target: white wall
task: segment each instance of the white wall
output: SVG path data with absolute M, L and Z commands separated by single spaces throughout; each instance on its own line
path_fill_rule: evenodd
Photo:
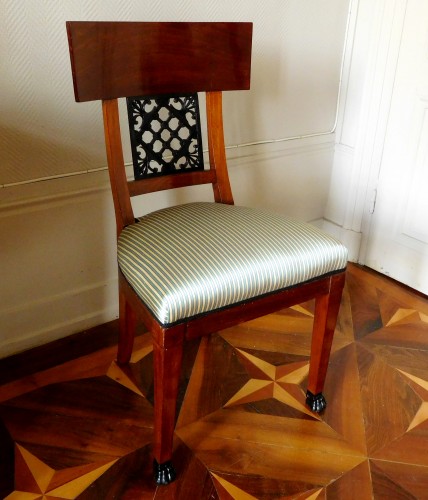
M 4 0 L 0 26 L 0 44 L 3 52 L 0 61 L 0 190 L 0 357 L 64 336 L 112 319 L 117 315 L 115 232 L 113 212 L 108 186 L 99 103 L 74 104 L 64 23 L 66 19 L 127 20 L 225 20 L 254 22 L 252 90 L 246 93 L 232 93 L 225 96 L 226 142 L 230 147 L 245 143 L 295 137 L 287 141 L 227 149 L 235 203 L 267 207 L 307 220 L 323 218 L 328 195 L 334 150 L 334 128 L 341 59 L 347 16 L 347 2 L 340 0 L 271 0 L 261 3 L 256 0 L 216 1 L 95 1 L 37 0 L 22 2 Z M 171 194 L 151 195 L 138 204 L 145 213 L 168 203 L 211 198 L 210 187 L 200 187 L 194 193 L 183 189 Z M 126 147 L 125 160 L 131 160 Z

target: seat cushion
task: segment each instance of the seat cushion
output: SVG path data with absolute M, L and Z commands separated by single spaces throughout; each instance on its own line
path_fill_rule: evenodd
M 164 209 L 151 213 L 123 230 L 118 241 L 118 260 L 120 269 L 131 286 L 161 324 L 167 325 L 255 297 L 292 286 L 345 268 L 347 263 L 347 250 L 342 244 L 313 226 L 264 210 L 214 203 L 192 203 Z

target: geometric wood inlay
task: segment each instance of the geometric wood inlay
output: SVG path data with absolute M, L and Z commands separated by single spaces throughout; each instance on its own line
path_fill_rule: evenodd
M 246 500 L 257 500 L 255 496 L 250 495 L 241 489 L 229 482 L 224 479 L 213 473 L 212 475 L 214 479 L 217 484 L 217 490 L 219 490 L 219 487 L 229 494 L 231 498 L 235 499 Z M 221 497 L 222 499 L 222 494 Z
M 323 415 L 314 414 L 304 405 L 311 340 L 313 302 L 298 305 L 186 344 L 183 361 L 173 459 L 178 471 L 178 479 L 166 488 L 156 486 L 152 481 L 151 448 L 153 425 L 153 360 L 151 334 L 143 333 L 136 338 L 136 345 L 129 367 L 115 364 L 115 347 L 108 347 L 32 374 L 27 374 L 0 387 L 0 496 L 9 499 L 84 499 L 117 498 L 225 500 L 230 499 L 339 499 L 428 498 L 428 300 L 371 271 L 351 264 L 348 271 L 324 392 L 328 405 Z

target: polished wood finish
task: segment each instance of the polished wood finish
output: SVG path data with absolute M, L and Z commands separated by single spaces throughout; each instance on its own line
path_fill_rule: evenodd
M 126 364 L 130 361 L 133 349 L 136 326 L 136 315 L 133 308 L 127 299 L 123 285 L 119 289 L 119 330 L 120 336 L 117 357 L 117 364 L 122 365 Z
M 207 123 L 209 151 L 210 166 L 216 173 L 216 179 L 213 183 L 214 197 L 216 202 L 220 202 L 228 204 L 233 204 L 233 198 L 228 174 L 225 150 L 223 125 L 222 106 L 222 92 L 207 92 L 206 97 Z
M 75 97 L 77 101 L 86 101 L 131 96 L 137 96 L 170 93 L 249 89 L 250 83 L 252 23 L 165 23 L 153 22 L 149 23 L 117 22 L 67 22 Z
M 116 218 L 117 234 L 118 236 L 124 227 L 134 222 L 134 216 L 130 198 L 124 162 L 120 129 L 118 105 L 117 99 L 111 100 L 104 100 L 102 104 L 107 159 L 109 167 L 109 173 Z
M 14 356 L 15 379 L 0 385 L 0 498 L 82 498 L 96 500 L 103 498 L 173 500 L 273 499 L 380 500 L 425 499 L 428 488 L 428 339 L 428 300 L 385 277 L 351 264 L 348 272 L 332 348 L 331 363 L 324 390 L 330 405 L 321 417 L 305 409 L 304 399 L 311 345 L 314 301 L 303 303 L 187 343 L 183 353 L 181 386 L 178 399 L 178 420 L 174 440 L 174 455 L 179 478 L 167 488 L 155 486 L 151 473 L 153 430 L 153 357 L 151 333 L 144 333 L 136 338 L 133 356 L 128 368 L 112 363 L 116 346 L 102 346 L 118 328 L 118 321 L 104 326 L 26 353 L 21 362 Z M 72 352 L 74 358 L 55 366 L 65 353 Z M 83 336 L 100 349 L 89 352 Z M 28 374 L 29 366 L 41 368 Z M 12 366 L 6 358 L 3 367 Z
M 344 272 L 332 277 L 330 281 L 330 290 L 326 293 L 322 295 L 318 295 L 315 300 L 314 322 L 311 349 L 311 361 L 308 380 L 308 390 L 315 395 L 321 393 L 323 389 L 326 376 L 332 342 L 337 320 L 345 277 Z
M 153 343 L 154 367 L 154 442 L 153 454 L 159 464 L 161 464 L 171 460 L 173 447 L 173 432 L 170 430 L 175 428 L 176 416 L 177 400 L 181 370 L 184 336 L 184 327 L 180 325 L 174 328 L 174 336 L 172 337 L 171 332 L 164 331 L 159 344 L 155 338 Z M 164 342 L 171 342 L 173 338 L 175 344 L 165 347 Z
M 67 24 L 76 100 L 102 99 L 106 148 L 116 216 L 117 234 L 135 220 L 129 196 L 172 188 L 211 182 L 215 201 L 219 203 L 234 204 L 227 170 L 222 113 L 222 90 L 249 89 L 252 27 L 250 23 L 116 23 L 72 22 Z M 173 451 L 173 439 L 183 343 L 238 324 L 311 299 L 316 298 L 315 319 L 313 326 L 312 361 L 309 376 L 309 389 L 321 393 L 324 385 L 330 350 L 345 277 L 344 271 L 318 279 L 200 316 L 169 327 L 159 324 L 119 272 L 120 326 L 117 364 L 124 365 L 132 359 L 133 333 L 138 318 L 152 334 L 154 354 L 154 458 L 160 464 L 170 461 Z M 152 179 L 128 182 L 125 172 L 118 111 L 117 96 L 205 91 L 210 169 L 206 172 L 176 174 Z
M 186 338 L 191 339 L 200 336 L 202 331 L 206 334 L 212 333 L 221 329 L 228 328 L 238 323 L 250 320 L 276 311 L 282 308 L 307 300 L 308 297 L 321 297 L 328 296 L 331 288 L 332 277 L 330 276 L 317 280 L 250 300 L 236 306 L 217 311 L 213 314 L 204 315 L 188 323 L 186 331 Z M 339 282 L 339 292 L 341 290 Z
M 129 192 L 132 197 L 159 191 L 183 187 L 204 184 L 210 184 L 215 183 L 217 178 L 215 170 L 206 170 L 208 171 L 188 172 L 165 176 L 139 180 L 128 182 L 128 186 Z

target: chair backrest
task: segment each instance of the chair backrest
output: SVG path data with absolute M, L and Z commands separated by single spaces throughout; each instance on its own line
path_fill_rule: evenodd
M 250 86 L 252 23 L 67 22 L 67 28 L 76 101 L 102 100 L 108 164 L 115 208 L 118 233 L 135 219 L 129 197 L 160 190 L 198 184 L 212 183 L 215 201 L 232 204 L 233 200 L 227 170 L 224 144 L 222 112 L 222 90 L 248 90 Z M 127 181 L 123 157 L 117 100 L 120 96 L 127 98 L 135 177 L 135 181 Z M 210 170 L 203 170 L 197 92 L 206 92 L 208 143 Z M 148 152 L 148 148 L 154 148 L 154 154 Z

